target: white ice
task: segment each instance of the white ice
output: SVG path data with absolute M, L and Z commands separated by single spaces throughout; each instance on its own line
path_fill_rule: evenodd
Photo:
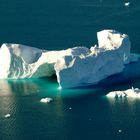
M 59 83 L 59 87 L 64 88 L 68 88 L 87 85 L 96 84 L 111 75 L 122 72 L 126 65 L 133 61 L 137 61 L 139 59 L 134 55 L 130 54 L 131 44 L 128 35 L 120 33 L 114 30 L 104 30 L 97 33 L 98 43 L 99 44 L 89 49 L 86 47 L 76 47 L 58 51 L 51 51 L 43 50 L 23 45 L 17 44 L 3 44 L 0 49 L 0 79 L 11 79 L 32 78 L 36 78 L 52 76 L 55 73 L 57 77 L 57 82 Z
M 107 97 L 116 98 L 116 97 L 119 98 L 127 97 L 136 98 L 140 98 L 140 89 L 136 88 L 131 87 L 133 88 L 122 91 L 113 91 L 108 93 L 107 96 Z
M 48 103 L 54 101 L 52 100 L 54 99 L 50 98 L 46 97 L 48 98 L 43 98 L 39 101 L 43 103 Z
M 98 83 L 109 76 L 114 74 L 121 73 L 125 67 L 126 64 L 128 64 L 133 61 L 137 61 L 138 60 L 136 56 L 130 54 L 130 50 L 131 44 L 128 35 L 119 33 L 119 32 L 112 30 L 104 30 L 102 31 L 97 33 L 98 43 L 99 46 L 95 45 L 95 46 L 88 49 L 84 47 L 80 47 L 73 48 L 71 49 L 73 53 L 64 57 L 59 58 L 57 62 L 54 66 L 56 72 L 57 78 L 57 80 L 59 84 L 62 88 L 68 88 L 81 86 L 88 85 L 96 84 Z
M 5 118 L 9 118 L 11 115 L 10 114 L 6 114 L 5 117 Z
M 130 3 L 131 2 L 127 2 L 123 4 L 127 7 L 129 7 Z

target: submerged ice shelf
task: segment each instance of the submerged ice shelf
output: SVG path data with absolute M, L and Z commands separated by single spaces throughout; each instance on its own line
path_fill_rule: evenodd
M 128 35 L 120 33 L 114 30 L 104 30 L 97 33 L 98 42 L 98 46 L 96 45 L 89 49 L 85 47 L 78 47 L 70 48 L 66 50 L 56 51 L 51 51 L 43 50 L 18 44 L 3 44 L 0 49 L 0 79 L 11 79 L 32 78 L 36 78 L 50 76 L 56 74 L 58 82 L 61 88 L 69 88 L 81 86 L 97 84 L 102 80 L 114 74 L 121 73 L 124 69 L 126 65 L 130 63 L 138 60 L 137 56 L 131 54 L 130 52 L 131 44 Z

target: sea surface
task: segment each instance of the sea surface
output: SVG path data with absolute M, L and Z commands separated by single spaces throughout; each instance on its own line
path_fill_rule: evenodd
M 140 99 L 131 99 L 127 98 L 117 99 L 110 99 L 105 96 L 109 91 L 116 90 L 123 90 L 133 87 L 131 86 L 140 88 L 140 79 L 134 79 L 127 82 L 122 82 L 115 85 L 109 86 L 89 88 L 71 89 L 59 90 L 55 77 L 53 78 L 18 80 L 0 80 L 0 140 L 140 140 Z M 130 4 L 127 8 L 124 4 L 128 0 L 44 0 L 10 0 L 0 0 L 0 44 L 5 43 L 17 43 L 48 50 L 59 50 L 77 46 L 85 46 L 89 47 L 97 43 L 96 33 L 101 30 L 106 29 L 114 29 L 127 34 L 130 36 L 132 47 L 132 52 L 136 53 L 140 53 L 140 0 L 129 0 Z M 47 104 L 39 102 L 41 99 L 46 97 L 54 98 L 52 102 Z M 12 115 L 8 119 L 4 116 L 8 114 Z

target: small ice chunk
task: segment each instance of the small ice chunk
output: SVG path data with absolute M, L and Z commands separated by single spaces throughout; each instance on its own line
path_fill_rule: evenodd
M 73 107 L 69 107 L 69 110 L 73 109 L 71 108 Z
M 46 97 L 48 98 L 43 98 L 39 101 L 43 103 L 48 103 L 54 101 L 52 100 L 54 99 L 50 98 Z
M 129 7 L 130 3 L 131 2 L 126 2 L 124 5 L 127 7 Z
M 123 131 L 120 129 L 117 131 L 120 133 Z
M 9 118 L 11 115 L 10 114 L 6 114 L 5 117 L 5 118 Z

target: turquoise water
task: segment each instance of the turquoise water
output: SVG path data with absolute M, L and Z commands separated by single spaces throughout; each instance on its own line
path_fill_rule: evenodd
M 24 140 L 28 139 L 33 140 L 85 140 L 100 140 L 104 139 L 109 140 L 140 140 L 140 131 L 140 100 L 136 99 L 109 99 L 104 96 L 110 91 L 115 90 L 126 89 L 132 86 L 140 88 L 140 81 L 137 77 L 140 73 L 138 63 L 137 67 L 131 68 L 128 66 L 124 73 L 125 81 L 121 80 L 122 75 L 116 80 L 120 81 L 116 84 L 113 84 L 113 77 L 109 77 L 110 84 L 104 81 L 100 86 L 89 87 L 77 89 L 58 90 L 58 85 L 55 78 L 43 79 L 15 80 L 0 80 L 0 140 Z M 139 38 L 140 30 L 140 2 L 137 0 L 130 0 L 130 7 L 124 7 L 124 0 L 100 0 L 96 1 L 86 0 L 64 0 L 58 1 L 54 0 L 26 1 L 28 0 L 20 1 L 16 0 L 10 1 L 6 0 L 2 0 L 0 6 L 0 43 L 6 42 L 19 43 L 44 49 L 53 50 L 57 50 L 75 46 L 84 45 L 88 46 L 88 47 L 97 43 L 96 32 L 108 28 L 112 28 L 129 34 L 132 44 L 132 51 L 136 53 L 140 53 L 140 42 Z M 40 103 L 40 99 L 45 97 L 49 97 L 53 98 L 53 102 L 46 104 Z M 10 112 L 11 116 L 12 117 L 8 118 L 3 117 Z

